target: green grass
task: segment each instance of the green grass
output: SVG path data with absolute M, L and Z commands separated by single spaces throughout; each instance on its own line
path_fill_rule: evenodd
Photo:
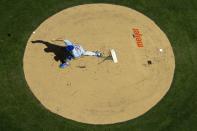
M 33 0 L 0 0 L 0 131 L 168 131 L 197 131 L 197 124 L 197 60 L 197 0 L 113 0 Z M 167 35 L 172 45 L 174 51 L 176 62 L 175 76 L 170 90 L 162 101 L 144 115 L 133 120 L 122 123 L 110 125 L 91 125 L 79 123 L 74 121 L 65 119 L 57 115 L 50 112 L 41 105 L 39 101 L 35 98 L 28 87 L 24 77 L 22 61 L 26 43 L 32 31 L 48 17 L 68 7 L 69 7 L 87 3 L 112 3 L 126 6 L 134 9 L 146 15 L 156 22 L 156 23 Z M 12 36 L 8 36 L 9 32 Z

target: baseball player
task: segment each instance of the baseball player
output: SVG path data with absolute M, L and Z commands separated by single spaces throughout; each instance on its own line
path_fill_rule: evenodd
M 84 50 L 84 49 L 81 45 L 75 44 L 68 40 L 57 40 L 60 41 L 64 41 L 64 42 L 66 46 L 65 45 L 65 50 L 66 54 L 65 59 L 63 63 L 61 63 L 59 67 L 62 68 L 68 67 L 69 65 L 69 63 L 72 59 L 79 58 L 82 56 L 91 56 L 102 57 L 102 53 L 98 51 L 90 51 Z

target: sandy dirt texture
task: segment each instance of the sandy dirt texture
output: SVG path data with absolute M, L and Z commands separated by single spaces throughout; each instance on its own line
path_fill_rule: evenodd
M 148 111 L 153 107 L 165 96 L 171 85 L 173 78 L 175 66 L 175 60 L 172 48 L 168 39 L 162 30 L 150 19 L 144 15 L 132 9 L 122 6 L 107 4 L 87 4 L 66 9 L 46 19 L 32 34 L 28 40 L 23 60 L 25 77 L 30 89 L 43 106 L 52 112 L 69 119 L 83 123 L 96 124 L 109 124 L 121 122 L 133 119 L 140 116 Z M 83 57 L 72 61 L 70 66 L 64 70 L 59 68 L 60 61 L 54 56 L 59 53 L 63 53 L 61 49 L 64 48 L 64 43 L 51 41 L 57 38 L 67 39 L 73 42 L 82 45 L 85 49 L 93 51 L 98 50 L 102 51 L 106 56 L 110 49 L 115 49 L 118 60 L 116 64 L 111 60 L 104 60 L 104 58 L 90 57 Z M 137 33 L 132 30 L 137 28 Z

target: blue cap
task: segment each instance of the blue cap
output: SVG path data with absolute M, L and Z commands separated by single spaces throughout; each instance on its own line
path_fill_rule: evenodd
M 68 45 L 67 47 L 66 45 L 66 50 L 71 51 L 75 48 L 74 47 L 73 45 Z

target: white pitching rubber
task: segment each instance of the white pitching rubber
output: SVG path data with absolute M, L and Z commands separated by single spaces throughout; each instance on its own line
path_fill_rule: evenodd
M 117 57 L 114 49 L 112 49 L 110 50 L 111 54 L 111 55 L 113 59 L 114 63 L 118 63 Z

